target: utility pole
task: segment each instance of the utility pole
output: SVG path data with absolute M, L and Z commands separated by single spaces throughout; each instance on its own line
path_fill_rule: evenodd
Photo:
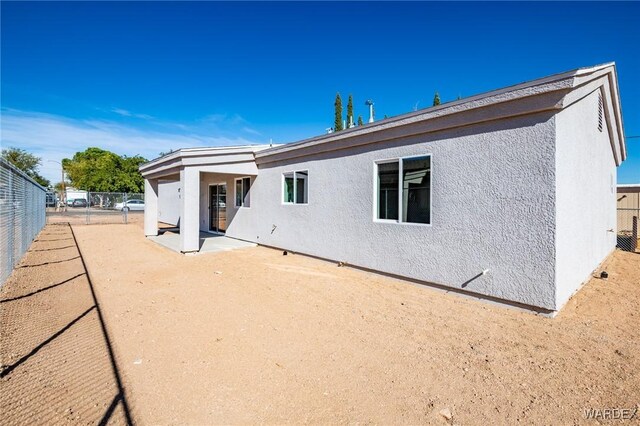
M 60 208 L 62 208 L 62 203 L 64 198 L 64 194 L 66 194 L 66 186 L 64 174 L 64 169 L 62 163 L 54 160 L 48 160 L 48 162 L 52 162 L 55 163 L 60 164 L 61 168 L 61 175 L 62 181 L 61 179 L 62 188 L 60 194 L 58 206 Z M 66 211 L 66 204 L 65 202 L 63 211 Z

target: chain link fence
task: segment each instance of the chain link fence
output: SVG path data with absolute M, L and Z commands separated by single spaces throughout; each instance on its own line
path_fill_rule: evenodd
M 46 190 L 27 175 L 6 161 L 0 158 L 0 286 L 7 279 L 16 265 L 29 248 L 33 241 L 45 224 L 45 208 Z
M 640 209 L 632 208 L 617 208 L 617 247 L 622 250 L 626 251 L 635 252 L 640 249 L 640 244 L 638 230 L 638 224 L 640 216 Z
M 97 224 L 122 223 L 143 221 L 144 205 L 144 193 L 98 192 L 73 191 L 73 195 L 68 195 L 66 199 L 55 207 L 47 208 L 47 223 Z

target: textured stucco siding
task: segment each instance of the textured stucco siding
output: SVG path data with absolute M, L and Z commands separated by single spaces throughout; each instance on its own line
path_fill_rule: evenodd
M 180 181 L 159 180 L 158 185 L 158 221 L 177 226 L 179 222 L 180 214 Z
M 261 165 L 251 191 L 251 209 L 243 209 L 235 214 L 228 231 L 229 236 L 407 277 L 547 309 L 555 309 L 554 279 L 555 242 L 555 128 L 553 112 L 546 112 L 409 137 Z M 378 223 L 373 221 L 374 161 L 432 153 L 432 225 Z M 309 170 L 309 205 L 282 205 L 282 173 L 296 170 Z M 490 272 L 463 285 L 486 269 Z
M 227 227 L 228 229 L 238 211 L 248 209 L 245 207 L 235 207 L 235 178 L 246 177 L 245 175 L 210 173 L 200 173 L 200 191 L 199 214 L 199 229 L 205 232 L 209 232 L 209 185 L 214 184 L 227 184 L 227 190 L 226 212 L 227 218 Z M 255 178 L 251 177 L 252 181 Z
M 605 120 L 603 131 L 598 131 L 598 92 L 597 90 L 560 112 L 556 118 L 557 210 L 556 252 L 557 260 L 556 279 L 557 283 L 556 306 L 559 310 L 571 296 L 615 247 L 616 243 L 616 233 L 608 231 L 616 228 L 616 168 Z

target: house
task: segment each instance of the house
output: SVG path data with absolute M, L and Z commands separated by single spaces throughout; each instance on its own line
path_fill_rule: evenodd
M 627 157 L 615 66 L 613 63 L 566 72 L 327 135 L 274 147 L 265 146 L 183 149 L 144 164 L 140 169 L 145 179 L 145 235 L 158 234 L 158 179 L 180 181 L 180 239 L 182 252 L 198 251 L 200 230 L 223 233 L 229 237 L 309 255 L 550 313 L 557 312 L 616 246 L 616 168 Z

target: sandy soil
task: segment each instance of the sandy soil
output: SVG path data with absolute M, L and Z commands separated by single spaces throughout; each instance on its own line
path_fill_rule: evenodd
M 109 342 L 103 333 L 100 317 L 84 267 L 70 229 L 69 225 L 48 225 L 32 244 L 29 251 L 0 291 L 0 424 L 93 424 L 103 420 L 110 423 L 125 424 L 122 397 L 109 352 Z
M 106 341 L 97 320 L 86 317 L 86 334 L 63 332 L 69 343 L 79 339 L 73 350 L 49 346 L 48 357 L 43 349 L 3 377 L 0 408 L 9 424 L 26 419 L 28 409 L 46 410 L 57 423 L 67 418 L 50 401 L 62 399 L 84 421 L 98 421 L 119 390 L 114 384 L 114 370 L 123 378 L 127 404 L 137 424 L 288 423 L 566 424 L 585 422 L 585 408 L 634 408 L 640 401 L 640 255 L 617 251 L 605 264 L 609 280 L 593 279 L 552 319 L 488 304 L 313 259 L 260 247 L 198 256 L 181 256 L 144 239 L 139 224 L 125 225 L 73 226 L 111 339 Z M 92 305 L 85 277 L 16 301 L 6 301 L 82 272 L 75 259 L 61 263 L 18 269 L 2 290 L 2 355 L 4 371 L 49 335 Z M 74 257 L 74 247 L 47 252 L 30 252 L 23 263 L 32 265 Z M 109 367 L 105 341 L 113 344 L 118 370 Z M 44 235 L 65 234 L 64 227 L 47 226 Z M 123 422 L 121 402 L 111 421 Z M 449 421 L 439 413 L 445 408 L 453 414 Z M 37 242 L 33 248 L 39 249 L 55 242 Z

